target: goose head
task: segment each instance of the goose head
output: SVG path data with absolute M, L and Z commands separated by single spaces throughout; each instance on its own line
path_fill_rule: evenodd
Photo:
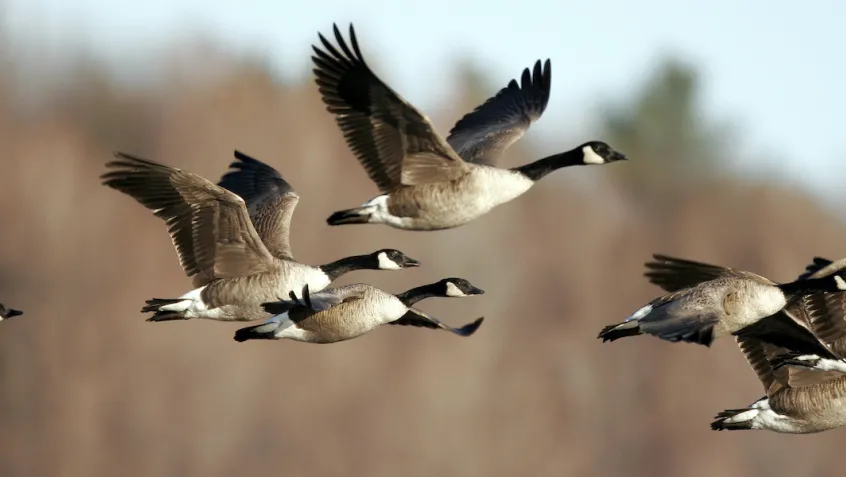
M 371 254 L 370 257 L 373 261 L 374 269 L 387 270 L 397 270 L 412 267 L 417 267 L 421 266 L 419 261 L 407 256 L 399 250 L 391 249 L 382 249 Z
M 622 160 L 629 160 L 626 156 L 610 147 L 609 145 L 601 141 L 591 141 L 581 145 L 580 148 L 582 156 L 582 162 L 586 165 L 599 165 Z
M 440 288 L 439 294 L 444 297 L 461 297 L 484 294 L 484 290 L 481 289 L 474 286 L 467 280 L 460 278 L 445 278 L 434 284 Z

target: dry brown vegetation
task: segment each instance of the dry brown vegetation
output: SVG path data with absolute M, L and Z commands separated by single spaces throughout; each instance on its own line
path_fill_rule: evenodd
M 52 82 L 64 85 L 33 106 L 18 101 L 27 78 L 6 73 L 0 80 L 0 218 L 0 298 L 27 314 L 2 324 L 0 336 L 0 476 L 188 476 L 274 475 L 297 476 L 646 476 L 837 475 L 844 429 L 798 437 L 759 432 L 715 433 L 707 426 L 715 412 L 748 404 L 762 394 L 761 386 L 730 339 L 705 348 L 645 337 L 603 345 L 595 336 L 605 324 L 619 320 L 659 292 L 640 276 L 651 252 L 669 253 L 750 269 L 779 280 L 791 280 L 814 255 L 841 257 L 846 229 L 806 195 L 779 186 L 716 175 L 704 181 L 674 169 L 672 183 L 651 181 L 671 160 L 648 148 L 613 144 L 633 157 L 630 163 L 559 171 L 520 199 L 463 228 L 435 233 L 410 233 L 379 226 L 326 227 L 324 220 L 332 211 L 365 201 L 377 192 L 349 151 L 311 83 L 281 85 L 257 63 L 199 51 L 204 69 L 167 67 L 156 87 L 131 88 L 114 81 L 97 68 L 86 67 Z M 233 342 L 232 333 L 240 325 L 211 322 L 147 323 L 138 311 L 147 297 L 177 295 L 189 289 L 162 223 L 129 198 L 98 184 L 104 163 L 115 148 L 182 167 L 216 180 L 227 169 L 234 147 L 276 166 L 302 196 L 291 231 L 295 255 L 307 264 L 392 246 L 423 262 L 423 268 L 399 272 L 357 272 L 339 282 L 364 281 L 395 291 L 448 276 L 465 277 L 488 293 L 468 300 L 428 300 L 421 307 L 456 325 L 484 315 L 487 319 L 476 335 L 467 339 L 428 330 L 386 327 L 355 340 L 328 346 L 289 342 Z M 463 113 L 423 104 L 443 132 Z M 538 154 L 529 136 L 504 165 L 524 163 Z M 557 146 L 567 148 L 583 138 L 560 137 Z

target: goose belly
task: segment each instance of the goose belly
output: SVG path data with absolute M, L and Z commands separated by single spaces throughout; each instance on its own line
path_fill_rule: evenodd
M 369 332 L 379 326 L 399 319 L 408 311 L 401 301 L 392 296 L 376 292 L 369 294 L 364 299 L 339 304 L 323 312 L 317 313 L 299 324 L 300 330 L 290 330 L 284 337 L 291 339 L 321 343 L 330 343 L 352 339 Z
M 180 297 L 185 300 L 173 305 L 168 305 L 162 308 L 182 311 L 187 318 L 200 318 L 224 321 L 249 321 L 268 317 L 260 305 L 266 302 L 289 298 L 289 294 L 293 291 L 298 297 L 302 295 L 304 286 L 308 284 L 310 292 L 317 292 L 327 287 L 330 283 L 329 277 L 319 269 L 302 264 L 290 263 L 284 269 L 261 275 L 218 280 L 208 285 L 191 291 Z
M 523 175 L 508 170 L 491 167 L 479 166 L 460 179 L 452 182 L 428 184 L 410 187 L 393 193 L 388 205 L 397 211 L 398 224 L 408 228 L 436 230 L 456 227 L 472 221 L 487 213 L 495 207 L 512 200 L 526 192 L 534 183 Z

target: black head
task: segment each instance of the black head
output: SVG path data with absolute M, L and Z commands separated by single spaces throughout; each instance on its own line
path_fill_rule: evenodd
M 582 153 L 582 160 L 585 165 L 599 165 L 622 160 L 628 160 L 628 158 L 623 154 L 614 150 L 607 144 L 601 141 L 591 141 L 581 145 L 580 149 Z
M 407 256 L 403 253 L 394 249 L 382 249 L 371 254 L 371 256 L 375 261 L 376 269 L 385 270 L 397 270 L 410 267 L 416 267 L 420 266 L 420 262 Z
M 474 286 L 467 280 L 460 278 L 445 278 L 436 283 L 442 287 L 441 294 L 445 297 L 461 297 L 484 294 L 484 290 L 478 288 Z

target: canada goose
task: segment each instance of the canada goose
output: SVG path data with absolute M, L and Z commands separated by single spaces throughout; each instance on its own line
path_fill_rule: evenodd
M 647 333 L 669 341 L 685 341 L 710 346 L 714 339 L 737 332 L 784 309 L 793 297 L 811 294 L 815 292 L 841 292 L 846 290 L 846 280 L 842 277 L 846 272 L 840 271 L 825 277 L 802 279 L 788 283 L 778 284 L 766 278 L 751 272 L 714 266 L 698 262 L 661 255 L 654 255 L 655 259 L 673 266 L 688 267 L 701 273 L 710 273 L 709 278 L 683 288 L 673 287 L 674 291 L 652 301 L 638 310 L 621 323 L 605 327 L 598 336 L 605 341 L 612 341 L 620 338 Z
M 775 368 L 771 362 L 790 350 L 753 338 L 737 337 L 738 344 L 763 385 L 767 394 L 746 408 L 726 410 L 717 415 L 711 425 L 712 430 L 746 430 L 750 429 L 769 430 L 782 433 L 814 433 L 832 429 L 846 424 L 846 376 L 841 373 L 812 370 L 807 368 L 787 367 Z
M 0 321 L 9 318 L 22 315 L 23 313 L 22 311 L 10 308 L 6 308 L 1 302 L 0 305 Z
M 543 67 L 537 61 L 531 74 L 528 68 L 523 72 L 520 85 L 514 81 L 456 123 L 446 141 L 436 132 L 429 119 L 378 78 L 367 65 L 359 48 L 353 28 L 350 24 L 350 49 L 335 24 L 334 32 L 338 47 L 333 46 L 323 35 L 319 35 L 323 48 L 313 46 L 316 81 L 327 109 L 334 115 L 348 145 L 382 193 L 357 208 L 335 212 L 326 220 L 330 225 L 378 223 L 405 230 L 438 230 L 458 227 L 478 218 L 497 206 L 516 198 L 549 173 L 562 167 L 577 165 L 597 165 L 627 159 L 600 140 L 587 142 L 570 151 L 553 155 L 513 169 L 503 169 L 490 165 L 542 115 L 548 103 L 552 69 L 548 59 Z
M 277 173 L 269 174 L 266 166 L 237 153 L 243 163 L 232 166 L 238 169 L 225 175 L 222 183 L 248 196 L 250 212 L 244 198 L 193 173 L 118 152 L 114 155 L 119 159 L 105 164 L 110 171 L 102 175 L 104 185 L 126 193 L 165 221 L 183 268 L 196 288 L 178 298 L 149 300 L 141 312 L 156 312 L 148 321 L 161 321 L 196 318 L 230 321 L 249 321 L 268 317 L 260 305 L 308 284 L 313 291 L 323 289 L 339 276 L 352 270 L 367 269 L 394 270 L 418 266 L 419 262 L 394 249 L 380 250 L 368 255 L 348 257 L 317 267 L 301 264 L 291 258 L 288 236 L 291 216 L 298 198 Z
M 263 305 L 266 311 L 275 315 L 265 323 L 237 330 L 233 339 L 240 342 L 253 339 L 289 339 L 297 341 L 316 343 L 332 343 L 351 339 L 366 333 L 383 324 L 407 325 L 443 329 L 461 336 L 471 336 L 483 321 L 483 317 L 459 328 L 453 328 L 411 306 L 418 301 L 430 297 L 461 297 L 481 294 L 485 292 L 461 278 L 447 278 L 435 283 L 414 288 L 396 295 L 391 294 L 367 284 L 356 284 L 310 293 L 306 285 L 299 300 L 292 291 L 290 300 L 267 303 Z
M 792 297 L 783 310 L 735 333 L 740 336 L 753 337 L 769 343 L 792 350 L 776 358 L 772 366 L 776 369 L 786 365 L 802 366 L 819 370 L 846 372 L 846 295 L 840 292 L 830 293 L 821 292 Z M 659 260 L 645 264 L 649 270 L 646 274 L 651 282 L 670 292 L 718 277 L 724 273 L 725 268 L 700 262 Z M 846 257 L 835 262 L 816 256 L 797 280 L 823 278 L 846 269 Z

